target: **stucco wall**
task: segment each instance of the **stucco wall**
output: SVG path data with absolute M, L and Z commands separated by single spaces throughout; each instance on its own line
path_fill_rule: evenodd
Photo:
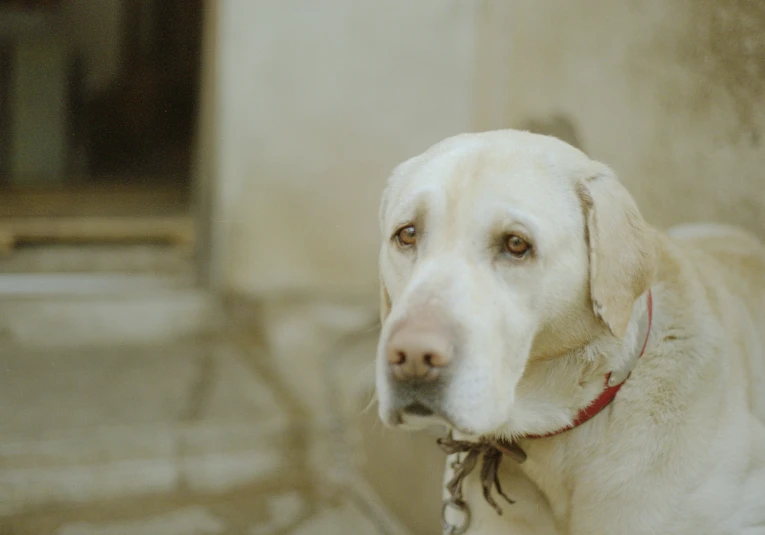
M 471 128 L 476 6 L 463 0 L 391 0 L 386 2 L 337 0 L 226 0 L 221 3 L 219 38 L 220 115 L 217 236 L 222 263 L 219 270 L 224 287 L 257 294 L 285 291 L 316 293 L 333 292 L 374 294 L 376 281 L 377 201 L 386 176 L 394 165 L 447 135 Z
M 632 191 L 648 220 L 660 226 L 695 220 L 722 221 L 746 226 L 765 238 L 765 3 L 745 0 L 718 2 L 707 0 L 647 0 L 639 2 L 540 0 L 491 1 L 481 17 L 484 64 L 479 75 L 482 91 L 492 96 L 480 110 L 481 128 L 513 126 L 556 134 L 580 145 L 586 152 L 612 166 Z

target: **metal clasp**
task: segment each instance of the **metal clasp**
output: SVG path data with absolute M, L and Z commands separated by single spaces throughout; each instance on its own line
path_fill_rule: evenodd
M 470 524 L 471 518 L 471 514 L 469 506 L 463 501 L 458 501 L 452 498 L 443 501 L 441 512 L 441 519 L 443 531 L 443 535 L 463 535 L 467 530 Z M 463 518 L 461 524 L 452 524 L 447 520 L 446 516 L 448 508 L 452 508 L 461 513 Z

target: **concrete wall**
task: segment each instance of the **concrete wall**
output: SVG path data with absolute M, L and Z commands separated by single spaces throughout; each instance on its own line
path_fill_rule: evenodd
M 647 0 L 639 2 L 540 0 L 490 1 L 482 18 L 482 55 L 485 61 L 479 76 L 484 92 L 494 97 L 480 111 L 481 126 L 486 128 L 507 126 L 524 127 L 552 133 L 579 144 L 586 152 L 612 166 L 631 190 L 649 221 L 660 226 L 695 220 L 723 221 L 743 225 L 765 237 L 765 39 L 765 3 L 742 0 L 716 2 L 709 0 Z
M 219 273 L 225 288 L 257 294 L 277 292 L 330 292 L 375 294 L 378 235 L 376 216 L 378 197 L 387 175 L 394 165 L 447 135 L 472 128 L 476 15 L 475 3 L 462 0 L 391 0 L 386 2 L 337 0 L 224 0 L 220 5 L 220 108 L 218 217 Z

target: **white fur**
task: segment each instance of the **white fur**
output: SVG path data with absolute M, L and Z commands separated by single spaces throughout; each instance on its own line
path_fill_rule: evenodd
M 460 437 L 493 435 L 515 437 L 561 429 L 602 390 L 604 374 L 624 364 L 640 344 L 638 322 L 647 307 L 641 274 L 653 292 L 654 316 L 648 347 L 614 402 L 598 416 L 578 428 L 552 438 L 519 440 L 529 459 L 520 466 L 505 458 L 501 472 L 502 487 L 518 503 L 504 506 L 500 517 L 483 501 L 477 471 L 465 483 L 466 497 L 474 512 L 469 534 L 649 535 L 765 534 L 765 247 L 743 231 L 721 226 L 686 227 L 668 235 L 649 228 L 605 167 L 557 139 L 514 131 L 456 136 L 439 144 L 395 169 L 380 206 L 383 239 L 380 262 L 384 320 L 377 363 L 380 416 L 388 425 L 395 425 L 394 396 L 383 351 L 392 325 L 418 315 L 435 313 L 450 320 L 458 352 L 440 409 Z M 517 230 L 532 238 L 536 255 L 520 263 L 503 256 L 495 247 L 497 235 Z M 401 251 L 390 239 L 398 226 L 416 221 L 418 232 L 416 251 Z M 584 212 L 582 190 L 592 176 L 605 176 L 606 198 L 592 193 L 594 216 Z M 640 289 L 626 312 L 617 310 L 630 291 Z M 630 318 L 622 335 L 619 317 Z M 593 310 L 593 291 L 603 303 Z M 612 226 L 598 230 L 589 226 L 605 222 Z M 619 224 L 622 208 L 631 215 Z

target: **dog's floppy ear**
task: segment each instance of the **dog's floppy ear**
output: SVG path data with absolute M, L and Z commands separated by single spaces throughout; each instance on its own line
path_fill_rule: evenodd
M 385 285 L 382 275 L 383 264 L 382 260 L 383 251 L 381 248 L 379 259 L 379 268 L 380 272 L 379 276 L 380 296 L 380 321 L 382 325 L 391 311 L 392 306 L 390 296 Z M 378 219 L 381 233 L 384 240 L 385 232 L 385 216 L 388 206 L 391 187 L 390 179 L 382 193 L 381 199 L 378 210 Z
M 387 289 L 381 279 L 380 284 L 380 321 L 382 325 L 390 313 L 392 307 L 390 297 Z
M 590 293 L 595 314 L 601 318 L 615 336 L 621 337 L 625 334 L 635 300 L 649 289 L 655 274 L 656 262 L 652 230 L 644 220 L 633 198 L 617 179 L 612 171 L 602 164 L 598 164 L 597 172 L 577 183 L 577 190 L 583 205 L 588 239 L 590 270 Z

